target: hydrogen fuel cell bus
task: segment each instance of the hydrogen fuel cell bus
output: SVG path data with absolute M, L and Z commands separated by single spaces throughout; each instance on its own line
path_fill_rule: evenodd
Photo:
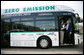
M 61 46 L 60 39 L 61 41 L 60 37 L 60 33 L 61 35 L 60 30 L 61 32 L 60 27 L 60 21 L 63 20 L 65 24 L 67 20 L 70 20 L 72 25 L 72 35 L 71 37 L 72 41 L 72 45 L 78 45 L 80 42 L 80 35 L 77 33 L 78 29 L 78 20 L 76 18 L 75 14 L 71 12 L 67 11 L 55 11 L 53 12 L 41 12 L 27 13 L 13 14 L 9 15 L 11 14 L 6 15 L 2 15 L 1 20 L 1 34 L 2 32 L 1 39 L 1 46 L 4 47 L 2 46 L 8 47 L 6 46 L 13 47 L 37 47 L 44 48 L 48 48 L 52 46 Z

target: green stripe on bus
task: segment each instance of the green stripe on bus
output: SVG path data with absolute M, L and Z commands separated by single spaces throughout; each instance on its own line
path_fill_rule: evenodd
M 35 33 L 37 32 L 9 32 L 12 33 Z M 60 32 L 58 31 L 38 31 L 37 33 L 40 32 Z

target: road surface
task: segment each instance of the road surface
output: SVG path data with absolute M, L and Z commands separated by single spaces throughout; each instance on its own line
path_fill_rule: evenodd
M 33 48 L 5 48 L 0 50 L 2 50 L 4 54 L 83 54 L 83 39 L 80 41 L 82 41 L 81 44 L 80 44 L 77 46 L 68 46 L 58 47 L 54 47 L 47 49 Z

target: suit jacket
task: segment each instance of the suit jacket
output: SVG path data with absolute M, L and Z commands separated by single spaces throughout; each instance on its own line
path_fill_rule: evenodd
M 68 29 L 69 32 L 72 32 L 72 24 L 69 24 Z M 67 25 L 66 23 L 65 27 Z

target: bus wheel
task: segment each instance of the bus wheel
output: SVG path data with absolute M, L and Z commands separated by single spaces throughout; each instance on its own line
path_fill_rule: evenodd
M 41 48 L 45 49 L 50 47 L 51 46 L 50 43 L 51 45 L 50 39 L 45 37 L 41 37 L 39 40 L 38 44 L 40 48 Z

